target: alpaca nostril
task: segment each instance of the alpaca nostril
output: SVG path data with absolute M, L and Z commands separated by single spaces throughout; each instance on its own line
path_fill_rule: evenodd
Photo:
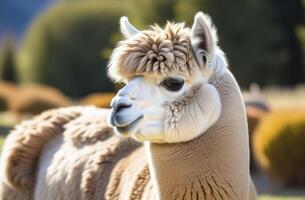
M 131 104 L 119 103 L 115 109 L 114 107 L 115 112 L 119 112 L 123 109 L 126 108 L 131 107 Z
M 114 111 L 114 112 L 118 112 L 123 109 L 126 108 L 130 107 L 131 106 L 131 102 L 128 99 L 124 98 L 120 98 L 112 102 L 111 106 Z

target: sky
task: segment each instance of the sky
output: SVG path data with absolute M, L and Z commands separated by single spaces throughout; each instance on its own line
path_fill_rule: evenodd
M 0 42 L 2 41 L 6 33 L 12 34 L 17 43 L 20 41 L 27 28 L 35 16 L 52 4 L 56 0 L 0 0 Z

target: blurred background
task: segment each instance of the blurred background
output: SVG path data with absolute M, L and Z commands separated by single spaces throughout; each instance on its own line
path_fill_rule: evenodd
M 200 10 L 210 14 L 218 29 L 220 44 L 229 59 L 230 69 L 234 74 L 243 90 L 246 106 L 249 125 L 251 156 L 251 169 L 261 200 L 274 200 L 287 199 L 296 200 L 305 199 L 305 30 L 305 0 L 183 0 L 60 0 L 0 0 L 0 146 L 10 129 L 22 120 L 37 114 L 47 109 L 72 105 L 95 105 L 99 107 L 108 107 L 111 99 L 121 85 L 115 85 L 107 78 L 106 69 L 107 61 L 115 44 L 122 38 L 119 32 L 119 17 L 125 15 L 129 17 L 130 21 L 140 29 L 145 29 L 155 22 L 163 26 L 167 20 L 184 21 L 190 27 L 196 12 Z

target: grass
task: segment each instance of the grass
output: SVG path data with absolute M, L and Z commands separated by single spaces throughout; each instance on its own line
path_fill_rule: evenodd
M 300 85 L 300 86 L 292 88 L 276 87 L 270 87 L 262 90 L 262 95 L 267 102 L 272 108 L 285 107 L 304 107 L 305 95 L 305 85 Z
M 0 112 L 0 127 L 12 127 L 16 124 L 20 122 L 19 120 L 19 116 L 18 116 L 15 114 L 11 112 Z
M 4 138 L 2 137 L 0 137 L 0 152 L 1 154 L 3 144 L 4 142 Z

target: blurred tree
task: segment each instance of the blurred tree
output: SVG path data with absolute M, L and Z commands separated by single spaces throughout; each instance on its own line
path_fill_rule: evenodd
M 177 0 L 165 0 L 167 1 L 161 0 L 125 0 L 125 6 L 126 12 L 131 22 L 141 29 L 142 28 L 147 28 L 148 25 L 153 25 L 151 24 L 157 23 L 161 26 L 165 24 L 167 20 L 173 20 L 175 16 L 174 15 L 174 5 L 176 4 Z
M 305 62 L 305 25 L 301 25 L 296 28 L 296 33 L 298 37 L 299 42 L 300 41 L 303 52 L 302 51 L 303 55 L 302 57 L 303 59 L 303 65 Z M 305 77 L 305 70 L 303 67 L 303 77 Z
M 8 34 L 5 38 L 2 48 L 0 50 L 0 80 L 4 80 L 14 82 L 16 81 L 16 75 L 15 56 L 14 43 L 11 35 Z
M 112 34 L 118 31 L 118 21 L 123 12 L 121 1 L 116 0 L 112 1 L 91 0 L 89 1 L 74 1 L 62 2 L 49 9 L 43 13 L 33 23 L 26 35 L 17 58 L 18 75 L 22 82 L 39 82 L 54 86 L 60 89 L 65 93 L 74 97 L 78 97 L 86 95 L 90 93 L 99 91 L 104 92 L 113 90 L 113 86 L 111 82 L 107 77 L 106 69 L 107 59 L 101 59 L 101 53 L 111 45 L 110 39 Z
M 288 62 L 285 69 L 285 73 L 283 75 L 283 83 L 286 84 L 293 85 L 301 82 L 305 82 L 305 69 L 304 65 L 305 65 L 303 58 L 305 53 L 302 49 L 302 43 L 300 39 L 297 34 L 297 27 L 301 25 L 305 26 L 305 18 L 304 7 L 305 1 L 299 0 L 292 0 L 288 1 L 284 0 L 269 0 L 272 4 L 277 10 L 278 23 L 282 31 L 285 35 L 284 40 L 284 47 L 288 52 Z

